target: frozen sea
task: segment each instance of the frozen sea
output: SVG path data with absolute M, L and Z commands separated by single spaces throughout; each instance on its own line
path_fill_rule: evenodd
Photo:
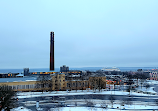
M 157 67 L 117 67 L 122 71 L 137 71 L 137 69 L 149 70 L 153 69 L 157 69 Z M 79 67 L 81 68 L 78 67 L 76 68 L 68 68 L 71 70 L 79 70 L 86 71 L 84 70 L 94 71 L 102 69 L 104 67 Z M 8 72 L 17 73 L 22 73 L 23 71 L 23 69 L 0 69 L 0 73 L 10 73 Z M 29 71 L 32 72 L 51 72 L 49 69 L 50 68 L 29 68 Z M 52 72 L 57 72 L 60 71 L 60 68 L 54 68 L 56 69 Z

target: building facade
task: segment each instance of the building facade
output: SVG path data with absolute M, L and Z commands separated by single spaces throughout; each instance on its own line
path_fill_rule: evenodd
M 65 65 L 64 64 L 61 68 L 60 66 L 60 70 L 61 74 L 63 72 L 68 72 L 69 71 L 69 67 Z
M 30 75 L 29 70 L 29 68 L 24 68 L 24 76 L 29 76 Z
M 66 90 L 70 89 L 71 90 L 83 90 L 87 88 L 93 88 L 93 84 L 100 84 L 96 81 L 102 80 L 100 82 L 101 85 L 102 84 L 101 88 L 106 88 L 106 78 L 105 76 L 103 77 L 89 77 L 89 79 L 87 79 L 79 78 L 66 80 L 65 77 L 66 79 L 66 74 L 62 73 L 56 73 L 51 75 L 52 81 L 52 85 L 51 90 L 55 90 L 54 91 Z M 0 84 L 1 85 L 7 85 L 11 87 L 14 91 L 38 91 L 42 89 L 39 86 L 38 88 L 36 87 L 38 80 L 37 82 L 37 78 L 33 77 L 31 78 L 21 78 L 21 80 L 18 79 L 20 78 L 9 78 L 11 80 L 7 81 L 8 78 L 5 78 L 6 80 L 1 81 Z M 45 87 L 45 90 L 50 90 L 48 87 Z M 95 79 L 95 80 L 93 79 L 96 78 Z M 95 81 L 91 81 L 93 80 Z
M 150 80 L 158 80 L 158 70 L 156 69 L 154 69 L 149 72 L 150 78 Z

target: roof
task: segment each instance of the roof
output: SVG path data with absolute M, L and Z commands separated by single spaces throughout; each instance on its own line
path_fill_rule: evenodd
M 0 83 L 7 82 L 21 82 L 24 81 L 22 82 L 31 81 L 36 81 L 37 77 L 20 77 L 16 78 L 0 78 Z
M 100 73 L 92 73 L 90 77 L 105 77 L 107 75 Z
M 20 74 L 18 73 L 0 73 L 2 75 L 14 74 L 15 75 Z
M 70 70 L 67 72 L 83 72 L 80 70 Z
M 24 74 L 17 74 L 19 75 L 15 75 L 18 76 L 24 76 Z

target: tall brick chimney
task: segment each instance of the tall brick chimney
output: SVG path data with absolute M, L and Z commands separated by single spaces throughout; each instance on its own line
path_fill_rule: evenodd
M 54 70 L 54 32 L 50 32 L 50 70 Z

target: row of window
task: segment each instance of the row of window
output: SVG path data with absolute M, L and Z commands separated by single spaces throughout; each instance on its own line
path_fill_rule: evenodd
M 152 74 L 151 77 L 156 77 L 156 79 L 158 75 L 156 74 Z
M 157 74 L 157 72 L 154 73 L 153 71 L 152 73 L 149 74 Z
M 84 87 L 88 86 L 88 82 L 83 83 L 85 82 L 82 83 L 80 81 L 79 83 L 77 82 L 75 83 L 67 83 L 67 87 Z
M 24 89 L 31 89 L 35 88 L 35 85 L 33 84 L 29 85 L 16 85 L 10 86 L 13 90 Z

